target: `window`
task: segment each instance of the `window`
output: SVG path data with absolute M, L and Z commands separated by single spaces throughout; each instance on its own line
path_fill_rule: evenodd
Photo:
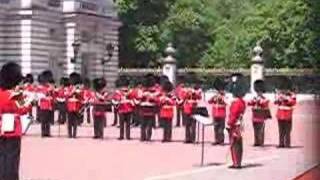
M 97 11 L 98 9 L 97 5 L 93 3 L 85 2 L 81 2 L 80 7 L 82 9 L 92 11 Z
M 0 0 L 0 4 L 9 4 L 10 2 L 10 0 Z
M 60 7 L 61 3 L 61 0 L 49 0 L 48 2 L 48 6 L 55 7 Z

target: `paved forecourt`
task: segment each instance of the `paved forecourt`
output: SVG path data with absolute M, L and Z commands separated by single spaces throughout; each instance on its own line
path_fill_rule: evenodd
M 56 124 L 52 129 L 53 138 L 41 139 L 39 125 L 34 125 L 23 140 L 21 156 L 21 166 L 20 173 L 23 180 L 97 180 L 143 180 L 167 179 L 178 180 L 199 179 L 204 180 L 237 178 L 242 179 L 255 179 L 259 176 L 259 180 L 268 179 L 291 179 L 316 165 L 320 157 L 316 150 L 320 143 L 316 144 L 315 138 L 319 137 L 319 120 L 317 116 L 316 104 L 312 101 L 303 101 L 296 107 L 292 135 L 292 149 L 280 149 L 276 148 L 278 141 L 278 131 L 276 119 L 270 120 L 266 124 L 266 146 L 262 148 L 252 146 L 253 142 L 253 131 L 250 119 L 252 113 L 248 110 L 245 116 L 246 124 L 244 136 L 244 168 L 240 170 L 227 169 L 231 159 L 228 146 L 212 146 L 213 139 L 213 128 L 208 126 L 206 130 L 205 161 L 205 167 L 199 167 L 200 161 L 201 145 L 184 144 L 184 128 L 173 128 L 173 143 L 161 143 L 162 135 L 162 129 L 155 129 L 153 136 L 153 141 L 148 143 L 139 142 L 140 128 L 132 128 L 132 141 L 121 141 L 117 140 L 119 133 L 118 128 L 108 126 L 105 130 L 105 140 L 92 140 L 93 128 L 85 125 L 79 129 L 79 139 L 67 139 L 66 125 L 60 126 L 60 137 L 58 137 L 58 128 Z M 111 114 L 109 114 L 108 124 L 112 123 Z M 275 114 L 275 107 L 272 107 L 272 114 Z

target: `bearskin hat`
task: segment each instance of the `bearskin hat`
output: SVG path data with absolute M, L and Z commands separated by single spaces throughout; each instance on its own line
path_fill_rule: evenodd
M 265 83 L 263 80 L 256 80 L 254 83 L 254 89 L 256 92 L 265 93 L 266 90 Z
M 226 83 L 220 78 L 216 78 L 213 84 L 214 88 L 219 91 L 221 91 L 225 89 Z
M 90 88 L 91 86 L 91 80 L 88 78 L 84 78 L 83 83 L 85 87 Z
M 69 78 L 67 77 L 62 77 L 60 80 L 60 85 L 64 86 L 68 86 L 69 84 Z
M 24 83 L 30 83 L 30 84 L 34 83 L 34 79 L 32 74 L 27 74 L 24 79 Z
M 101 91 L 107 84 L 105 79 L 103 78 L 97 78 L 93 80 L 93 89 L 96 91 Z
M 173 90 L 173 86 L 171 82 L 168 80 L 162 83 L 162 90 L 166 92 L 171 92 Z
M 70 74 L 69 79 L 71 85 L 78 85 L 82 83 L 81 81 L 81 77 L 79 73 L 74 72 Z
M 125 76 L 120 76 L 116 81 L 116 87 L 122 87 L 129 86 L 129 81 L 127 77 Z
M 52 71 L 48 70 L 44 71 L 42 73 L 45 83 L 54 83 L 54 80 Z
M 242 74 L 238 74 L 238 73 L 234 76 L 231 77 L 234 78 L 231 83 L 231 87 L 230 91 L 233 95 L 235 97 L 244 97 L 247 91 L 246 84 L 244 77 Z
M 22 82 L 23 78 L 23 76 L 21 70 L 21 66 L 15 63 L 11 62 L 4 64 L 0 71 L 0 87 L 4 89 L 11 89 L 18 85 L 18 84 Z
M 41 84 L 45 83 L 43 74 L 41 72 L 37 77 L 37 81 L 40 85 Z
M 162 86 L 164 84 L 168 82 L 166 81 L 169 81 L 168 77 L 166 75 L 162 75 L 161 77 L 160 75 L 160 80 L 159 84 Z
M 154 86 L 155 84 L 155 78 L 153 74 L 146 74 L 148 75 L 144 76 L 143 81 L 143 83 L 142 83 L 144 87 L 149 88 Z
M 293 89 L 293 85 L 291 80 L 287 77 L 283 76 L 279 77 L 279 82 L 277 84 L 277 88 L 280 90 L 291 90 Z

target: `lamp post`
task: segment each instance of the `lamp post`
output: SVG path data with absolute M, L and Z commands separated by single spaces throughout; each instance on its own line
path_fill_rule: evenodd
M 80 47 L 81 45 L 79 41 L 74 41 L 72 44 L 73 49 L 74 53 L 74 57 L 72 58 L 71 59 L 71 63 L 76 63 L 77 62 L 77 58 L 79 53 Z
M 261 48 L 259 41 L 254 48 L 253 51 L 254 55 L 251 61 L 251 91 L 252 93 L 255 92 L 254 89 L 254 82 L 257 80 L 263 80 L 264 78 L 264 61 L 262 57 L 263 51 L 262 46 Z
M 106 47 L 107 55 L 108 59 L 106 60 L 104 57 L 101 62 L 101 63 L 103 67 L 103 77 L 105 77 L 105 64 L 109 62 L 110 62 L 114 52 L 115 47 L 114 46 L 112 43 L 107 43 L 105 49 Z

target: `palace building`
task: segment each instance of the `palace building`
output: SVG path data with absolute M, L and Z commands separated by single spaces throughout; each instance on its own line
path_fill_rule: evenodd
M 0 65 L 8 61 L 13 61 L 22 65 L 24 74 L 31 73 L 37 76 L 41 71 L 49 69 L 53 71 L 56 79 L 66 76 L 75 71 L 81 73 L 84 77 L 93 78 L 105 75 L 110 86 L 113 86 L 115 81 L 118 76 L 118 30 L 121 25 L 120 21 L 118 20 L 113 0 L 0 0 Z

